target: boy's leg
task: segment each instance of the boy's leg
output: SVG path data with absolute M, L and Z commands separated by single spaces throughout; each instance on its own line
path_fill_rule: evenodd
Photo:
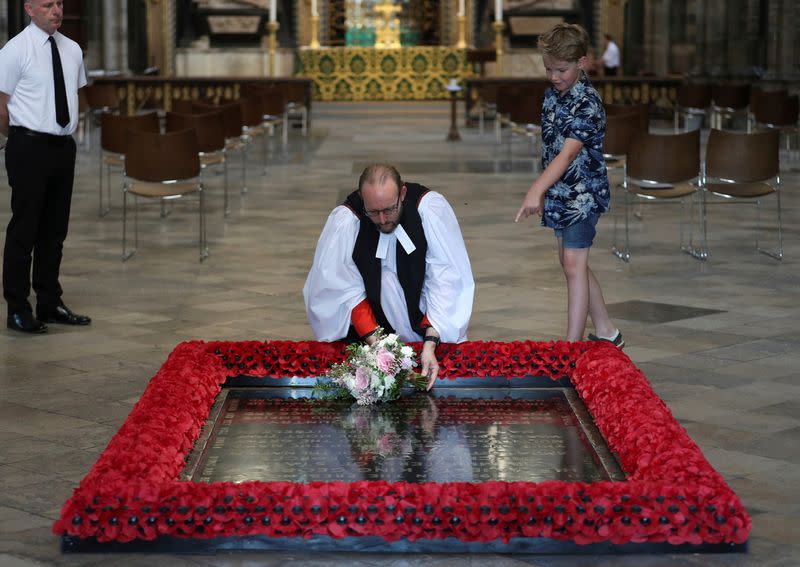
M 590 284 L 588 264 L 588 256 L 589 248 L 566 248 L 560 247 L 559 254 L 567 282 L 568 300 L 568 323 L 566 341 L 579 341 L 583 339 L 590 302 Z
M 589 313 L 591 317 L 596 334 L 603 337 L 610 337 L 614 335 L 616 328 L 611 320 L 607 309 L 599 282 L 591 269 L 587 267 L 589 286 Z

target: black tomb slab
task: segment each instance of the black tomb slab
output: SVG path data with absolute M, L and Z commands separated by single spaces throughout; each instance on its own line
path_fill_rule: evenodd
M 291 482 L 384 480 L 392 483 L 517 481 L 538 482 L 549 480 L 578 481 L 621 480 L 625 478 L 574 390 L 563 387 L 468 388 L 462 387 L 438 388 L 433 395 L 415 393 L 392 403 L 359 406 L 353 402 L 313 399 L 310 390 L 295 387 L 225 388 L 213 408 L 210 420 L 190 455 L 183 479 L 198 482 L 286 481 Z

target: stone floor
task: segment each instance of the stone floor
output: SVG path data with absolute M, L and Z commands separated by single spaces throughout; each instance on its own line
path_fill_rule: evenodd
M 800 175 L 788 171 L 783 177 L 784 261 L 780 263 L 754 252 L 751 207 L 714 207 L 709 220 L 710 260 L 704 264 L 678 251 L 678 210 L 674 207 L 648 207 L 632 224 L 633 257 L 628 265 L 610 255 L 613 223 L 609 215 L 601 222 L 591 261 L 613 313 L 628 342 L 627 352 L 710 460 L 740 496 L 754 519 L 748 554 L 611 557 L 411 556 L 304 554 L 180 555 L 61 555 L 51 526 L 62 504 L 105 447 L 174 345 L 188 339 L 309 339 L 300 292 L 326 215 L 354 185 L 362 165 L 374 161 L 394 161 L 404 176 L 444 193 L 457 211 L 471 258 L 477 287 L 470 337 L 474 339 L 553 339 L 565 331 L 565 290 L 551 233 L 534 225 L 511 222 L 533 174 L 526 141 L 516 143 L 511 153 L 474 129 L 461 130 L 463 142 L 446 143 L 449 110 L 446 104 L 315 104 L 313 128 L 308 140 L 293 130 L 288 152 L 275 144 L 267 173 L 263 176 L 253 152 L 246 195 L 234 190 L 230 217 L 222 218 L 222 175 L 208 176 L 210 258 L 198 263 L 196 210 L 193 203 L 176 203 L 170 217 L 160 218 L 157 205 L 141 211 L 139 253 L 126 263 L 121 263 L 121 197 L 116 187 L 111 214 L 97 218 L 97 148 L 80 151 L 71 223 L 61 274 L 67 305 L 94 318 L 90 328 L 51 327 L 49 334 L 31 337 L 0 330 L 0 564 L 4 566 L 55 565 L 175 565 L 179 566 L 312 565 L 494 565 L 789 566 L 800 564 L 800 501 L 797 497 L 800 457 L 800 336 L 798 215 L 800 211 Z M 5 188 L 0 207 L 0 224 L 7 224 L 9 193 Z M 231 184 L 239 183 L 239 164 L 234 157 Z

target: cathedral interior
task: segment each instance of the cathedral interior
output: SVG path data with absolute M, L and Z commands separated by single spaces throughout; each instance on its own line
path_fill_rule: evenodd
M 87 105 L 77 137 L 79 145 L 69 231 L 60 275 L 67 305 L 93 318 L 89 327 L 56 326 L 40 337 L 0 331 L 0 565 L 57 565 L 417 565 L 476 564 L 558 566 L 791 566 L 800 563 L 800 502 L 795 498 L 800 458 L 800 287 L 798 283 L 800 180 L 797 97 L 800 86 L 800 2 L 789 0 L 460 0 L 216 0 L 67 0 L 62 31 L 82 45 L 90 84 L 110 86 L 112 104 Z M 560 340 L 565 334 L 566 293 L 554 238 L 535 221 L 513 223 L 520 201 L 540 169 L 536 130 L 501 118 L 501 86 L 544 82 L 544 71 L 535 38 L 556 21 L 580 22 L 590 33 L 595 60 L 603 53 L 603 34 L 614 36 L 622 53 L 621 75 L 607 78 L 598 67 L 589 74 L 605 101 L 614 106 L 648 104 L 644 125 L 652 135 L 698 129 L 703 163 L 712 126 L 741 133 L 779 129 L 779 193 L 763 199 L 757 214 L 753 206 L 707 206 L 706 257 L 699 259 L 680 250 L 685 210 L 639 203 L 623 215 L 622 169 L 609 170 L 616 204 L 599 223 L 589 264 L 602 283 L 610 313 L 626 336 L 626 353 L 718 472 L 740 497 L 753 522 L 746 553 L 571 556 L 274 552 L 222 554 L 61 553 L 52 528 L 63 504 L 106 447 L 174 347 L 187 340 L 311 340 L 301 292 L 326 215 L 352 191 L 364 166 L 377 162 L 393 163 L 404 177 L 442 193 L 455 210 L 469 254 L 476 286 L 469 340 Z M 228 156 L 227 170 L 212 165 L 204 172 L 207 256 L 198 261 L 197 200 L 188 199 L 139 206 L 137 253 L 123 262 L 123 200 L 121 170 L 106 172 L 100 126 L 103 112 L 134 115 L 237 100 L 254 90 L 282 84 L 299 84 L 279 116 L 249 142 L 249 150 Z M 729 112 L 681 112 L 686 85 L 746 85 L 751 103 Z M 21 1 L 0 0 L 0 34 L 6 41 L 26 25 Z M 794 101 L 793 123 L 773 124 L 757 118 L 758 100 Z M 3 178 L 0 224 L 10 220 L 10 188 Z M 758 246 L 775 247 L 781 236 L 781 260 L 757 252 Z M 618 257 L 624 229 L 628 235 L 628 258 Z

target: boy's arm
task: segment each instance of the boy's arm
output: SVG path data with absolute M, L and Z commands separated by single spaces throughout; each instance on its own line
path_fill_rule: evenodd
M 583 146 L 582 142 L 573 138 L 567 138 L 560 152 L 550 163 L 529 189 L 515 218 L 515 223 L 534 214 L 542 216 L 544 207 L 544 196 L 547 190 L 557 182 L 564 174 L 572 162 L 579 154 Z

